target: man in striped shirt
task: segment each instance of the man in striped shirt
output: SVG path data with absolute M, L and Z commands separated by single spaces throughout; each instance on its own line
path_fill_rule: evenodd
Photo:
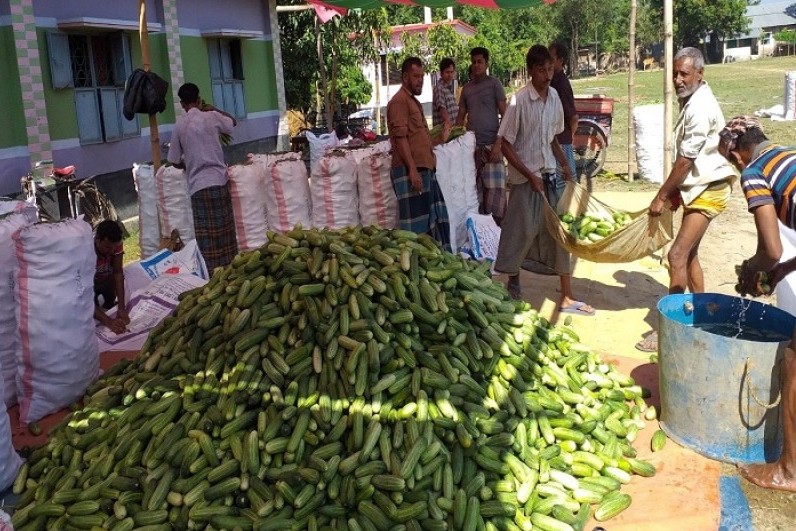
M 575 300 L 572 292 L 570 255 L 554 241 L 544 226 L 543 211 L 547 201 L 554 209 L 563 192 L 565 181 L 572 180 L 572 173 L 556 136 L 564 130 L 564 111 L 556 90 L 549 86 L 554 73 L 552 58 L 546 46 L 534 45 L 528 52 L 526 62 L 531 81 L 513 96 L 501 123 L 498 133 L 498 141 L 502 141 L 502 152 L 508 162 L 508 181 L 511 185 L 508 206 L 502 229 L 494 270 L 508 275 L 507 289 L 513 298 L 520 299 L 519 268 L 527 257 L 544 266 L 548 273 L 559 275 L 561 286 L 559 311 L 592 316 L 596 311 L 585 303 Z M 556 177 L 557 162 L 563 172 L 563 179 Z
M 754 216 L 758 234 L 757 253 L 746 261 L 740 275 L 741 293 L 756 296 L 763 294 L 755 274 L 760 271 L 772 273 L 770 283 L 772 288 L 786 276 L 796 270 L 796 258 L 780 263 L 782 251 L 778 220 L 791 230 L 796 230 L 796 206 L 793 201 L 796 196 L 796 149 L 777 145 L 768 140 L 758 119 L 752 116 L 737 116 L 731 120 L 719 134 L 720 138 L 719 150 L 741 173 L 741 183 L 750 211 Z M 786 349 L 782 363 L 783 383 L 781 388 L 784 438 L 783 450 L 778 462 L 766 464 L 750 465 L 741 467 L 741 474 L 750 481 L 762 487 L 796 492 L 796 351 L 796 329 L 790 348 Z

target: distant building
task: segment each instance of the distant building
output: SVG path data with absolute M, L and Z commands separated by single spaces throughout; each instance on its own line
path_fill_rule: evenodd
M 748 32 L 725 41 L 724 46 L 724 61 L 750 60 L 763 56 L 773 56 L 777 49 L 777 43 L 773 35 L 784 30 L 796 30 L 796 1 L 790 0 L 747 6 L 746 15 L 750 20 Z
M 372 109 L 380 108 L 384 109 L 389 101 L 401 87 L 401 77 L 400 66 L 388 64 L 388 55 L 403 48 L 401 37 L 403 33 L 416 34 L 426 34 L 430 28 L 442 25 L 451 25 L 457 33 L 469 38 L 475 35 L 476 29 L 468 24 L 457 19 L 433 23 L 421 23 L 392 26 L 389 46 L 381 51 L 379 64 L 367 64 L 363 66 L 363 74 L 373 87 L 371 100 L 362 107 Z M 422 93 L 418 98 L 424 108 L 426 114 L 430 117 L 433 88 L 439 79 L 438 65 L 429 65 L 425 77 Z

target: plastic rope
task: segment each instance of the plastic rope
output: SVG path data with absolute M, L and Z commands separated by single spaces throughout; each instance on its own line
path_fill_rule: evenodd
M 749 376 L 750 364 L 750 358 L 746 358 L 745 369 L 747 389 L 749 396 L 760 406 L 768 410 L 774 409 L 780 404 L 782 395 L 780 390 L 774 402 L 767 404 L 760 400 L 752 389 Z

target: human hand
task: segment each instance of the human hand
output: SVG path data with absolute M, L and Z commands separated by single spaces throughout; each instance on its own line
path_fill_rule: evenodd
M 563 173 L 564 173 L 563 177 L 564 181 L 568 182 L 574 180 L 573 176 L 569 167 L 565 166 L 563 169 Z
M 537 175 L 530 173 L 527 177 L 531 187 L 534 192 L 542 194 L 544 192 L 543 183 L 542 179 Z
M 490 153 L 489 161 L 492 163 L 502 162 L 502 149 L 500 143 L 494 143 Z
M 662 214 L 665 202 L 665 201 L 658 196 L 656 196 L 651 203 L 649 207 L 649 215 L 655 217 L 659 216 Z
M 420 175 L 415 168 L 410 169 L 408 177 L 409 177 L 412 189 L 417 193 L 422 193 L 423 189 Z
M 120 307 L 117 312 L 116 317 L 117 320 L 121 320 L 125 325 L 130 323 L 130 318 L 128 312 L 126 308 Z
M 124 322 L 120 319 L 116 318 L 117 319 L 109 318 L 109 320 L 105 323 L 108 328 L 113 332 L 118 335 L 124 333 L 126 330 L 126 326 Z
M 772 271 L 768 275 L 770 289 L 771 294 L 779 282 L 792 272 L 786 263 L 781 263 L 776 265 Z

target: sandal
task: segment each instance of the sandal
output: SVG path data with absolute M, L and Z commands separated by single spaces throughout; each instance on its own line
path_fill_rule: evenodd
M 658 337 L 657 332 L 653 331 L 635 345 L 635 349 L 645 352 L 658 353 Z

